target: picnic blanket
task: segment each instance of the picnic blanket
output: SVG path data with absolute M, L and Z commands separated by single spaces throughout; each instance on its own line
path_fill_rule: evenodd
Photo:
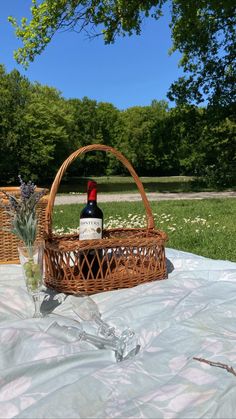
M 55 304 L 52 313 L 41 319 L 32 319 L 33 303 L 27 292 L 19 265 L 0 265 L 0 418 L 182 418 L 236 418 L 236 377 L 225 369 L 217 367 L 192 359 L 196 357 L 229 365 L 236 369 L 236 263 L 209 259 L 173 249 L 166 249 L 169 274 L 167 280 L 150 282 L 133 288 L 97 294 L 91 297 L 97 303 L 103 319 L 121 330 L 129 326 L 136 332 L 141 349 L 134 358 L 117 363 L 113 350 L 99 349 L 84 341 L 66 342 L 47 333 L 47 328 L 57 316 L 61 324 L 75 324 L 76 316 L 72 310 L 70 295 L 61 304 L 53 297 Z M 94 327 L 89 323 L 85 327 Z

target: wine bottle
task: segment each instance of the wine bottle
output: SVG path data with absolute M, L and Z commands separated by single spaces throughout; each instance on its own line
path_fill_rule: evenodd
M 87 203 L 81 212 L 80 217 L 80 240 L 102 239 L 103 223 L 103 214 L 102 210 L 98 207 L 97 202 L 97 183 L 93 181 L 88 181 L 87 192 Z M 83 276 L 88 279 L 95 279 L 97 276 L 99 268 L 99 261 L 102 256 L 102 252 L 100 249 L 96 251 L 92 249 L 86 251 L 84 255 L 80 257 L 80 262 L 82 269 Z

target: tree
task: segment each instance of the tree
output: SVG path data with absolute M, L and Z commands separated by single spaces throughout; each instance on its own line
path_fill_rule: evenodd
M 157 18 L 161 13 L 161 8 L 166 0 L 146 0 L 142 1 L 136 0 L 66 0 L 32 0 L 32 5 L 31 9 L 32 17 L 30 23 L 26 18 L 22 18 L 20 26 L 14 17 L 9 17 L 9 21 L 16 27 L 16 36 L 23 41 L 24 46 L 17 51 L 15 55 L 18 62 L 27 65 L 29 61 L 33 61 L 36 55 L 41 53 L 58 30 L 74 30 L 78 32 L 85 31 L 90 36 L 95 36 L 102 34 L 106 43 L 110 43 L 114 42 L 117 35 L 122 35 L 135 33 L 139 34 L 141 31 L 141 24 L 144 16 L 152 15 Z M 101 27 L 100 32 L 96 32 L 97 27 Z M 154 5 L 154 11 L 150 11 Z
M 74 149 L 74 144 L 70 137 L 73 121 L 70 107 L 66 100 L 62 99 L 60 94 L 56 89 L 38 84 L 32 86 L 32 91 L 31 96 L 24 113 L 23 118 L 25 128 L 24 139 L 20 152 L 19 161 L 21 165 L 21 172 L 28 177 L 33 175 L 37 181 L 39 178 L 41 182 L 53 178 L 59 167 L 62 163 Z
M 182 58 L 180 63 L 188 77 L 180 77 L 178 81 L 172 84 L 169 94 L 169 99 L 176 99 L 179 104 L 185 103 L 187 101 L 199 103 L 203 101 L 205 96 L 209 98 L 209 105 L 227 107 L 232 105 L 236 99 L 235 55 L 236 43 L 236 3 L 232 0 L 203 0 L 199 1 L 191 0 L 180 0 L 172 2 L 172 24 L 173 50 L 179 50 L 182 54 Z
M 15 70 L 8 74 L 5 71 L 4 67 L 0 64 L 0 176 L 1 182 L 10 183 L 14 181 L 19 173 L 19 166 L 20 168 L 19 157 L 24 142 L 25 126 L 23 118 L 27 104 L 30 99 L 31 89 L 30 82 L 25 77 L 21 76 L 19 72 Z
M 134 166 L 140 175 L 169 175 L 188 174 L 203 177 L 208 186 L 222 187 L 235 185 L 236 177 L 236 124 L 233 116 L 225 109 L 200 108 L 196 106 L 187 104 L 169 109 L 166 102 L 153 100 L 150 106 L 137 106 L 121 111 L 115 108 L 112 104 L 100 102 L 86 98 L 65 100 L 56 89 L 31 82 L 15 70 L 7 74 L 0 64 L 0 184 L 16 183 L 18 174 L 42 184 L 51 182 L 62 162 L 75 150 L 88 144 L 97 143 L 104 143 L 119 149 Z M 123 174 L 127 173 L 123 165 L 110 153 L 96 152 L 84 155 L 70 167 L 67 174 L 77 176 Z
M 0 65 L 0 175 L 1 183 L 13 183 L 18 182 L 18 175 L 20 174 L 24 177 L 29 177 L 33 180 L 41 183 L 54 177 L 57 170 L 60 165 L 71 152 L 75 149 L 74 144 L 70 137 L 71 127 L 73 120 L 71 116 L 71 109 L 69 103 L 61 97 L 59 93 L 56 89 L 38 84 L 31 84 L 27 78 L 20 75 L 18 71 L 14 70 L 8 74 L 6 74 L 4 67 Z
M 236 183 L 236 123 L 228 118 L 226 118 L 216 124 L 212 124 L 212 120 L 208 121 L 206 113 L 206 120 L 203 126 L 201 135 L 199 137 L 199 143 L 198 147 L 200 151 L 199 156 L 195 163 L 197 172 L 197 174 L 203 176 L 203 180 L 208 186 L 212 186 L 220 188 L 235 185 Z
M 71 136 L 74 139 L 75 149 L 84 146 L 95 143 L 99 143 L 109 145 L 113 145 L 116 132 L 116 127 L 119 115 L 119 111 L 111 104 L 102 102 L 98 103 L 94 100 L 85 97 L 81 100 L 77 99 L 69 99 L 73 121 L 73 128 Z M 75 162 L 69 170 L 70 174 L 81 174 L 85 175 L 90 174 L 106 174 L 106 169 L 110 157 L 103 152 L 91 152 L 85 155 L 82 155 L 78 162 Z
M 233 0 L 172 0 L 171 5 L 171 11 L 172 19 L 170 25 L 172 30 L 173 46 L 172 51 L 179 49 L 182 54 L 181 65 L 187 76 L 181 78 L 171 86 L 169 98 L 178 102 L 194 101 L 200 103 L 207 96 L 211 104 L 218 104 L 226 106 L 235 101 L 235 37 L 236 6 Z M 150 16 L 158 20 L 162 14 L 163 6 L 167 0 L 54 0 L 32 0 L 32 17 L 29 22 L 24 17 L 19 25 L 14 17 L 9 18 L 16 30 L 16 36 L 23 41 L 23 47 L 18 49 L 15 53 L 15 57 L 18 62 L 26 66 L 34 59 L 36 55 L 41 53 L 57 31 L 62 30 L 74 30 L 78 32 L 84 31 L 90 36 L 103 35 L 105 43 L 111 43 L 115 41 L 116 37 L 141 33 L 143 19 Z
M 204 123 L 204 110 L 192 105 L 183 105 L 172 109 L 171 109 L 165 121 L 166 133 L 168 139 L 167 143 L 168 149 L 166 154 L 169 160 L 175 162 L 173 173 L 179 173 L 185 175 L 196 175 L 196 164 L 202 157 L 203 150 L 199 145 L 199 138 L 201 135 Z
M 167 104 L 163 101 L 157 102 L 159 101 L 153 100 L 151 106 L 140 107 L 140 106 L 133 107 L 121 112 L 120 117 L 120 129 L 116 141 L 116 145 L 124 154 L 133 165 L 140 175 L 153 175 L 162 171 L 162 163 L 164 159 L 164 155 L 168 147 L 168 137 L 163 136 L 163 122 L 167 115 Z M 116 162 L 113 166 L 116 170 L 120 170 Z

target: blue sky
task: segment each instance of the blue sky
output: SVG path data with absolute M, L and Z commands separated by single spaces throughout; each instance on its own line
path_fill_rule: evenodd
M 78 34 L 74 32 L 57 33 L 44 52 L 36 58 L 26 71 L 13 60 L 13 51 L 22 44 L 16 39 L 12 26 L 7 21 L 7 16 L 12 15 L 18 19 L 24 16 L 30 16 L 31 0 L 7 0 L 1 2 L 0 33 L 0 63 L 4 64 L 8 72 L 15 68 L 28 77 L 32 82 L 36 81 L 57 88 L 65 98 L 81 98 L 85 96 L 98 101 L 109 102 L 121 110 L 133 106 L 142 106 L 149 105 L 153 99 L 162 100 L 167 100 L 166 94 L 171 83 L 183 74 L 178 65 L 180 54 L 175 53 L 169 57 L 168 51 L 171 46 L 171 37 L 168 25 L 170 20 L 168 6 L 165 7 L 165 15 L 158 22 L 151 18 L 144 21 L 142 34 L 138 36 L 117 38 L 116 43 L 112 45 L 105 45 L 100 37 L 88 41 L 86 34 Z

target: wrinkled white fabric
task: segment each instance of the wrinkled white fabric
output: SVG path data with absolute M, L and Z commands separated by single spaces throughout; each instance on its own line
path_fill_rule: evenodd
M 46 329 L 57 316 L 62 324 L 73 324 L 76 317 L 71 308 L 71 297 L 55 300 L 50 297 L 54 314 L 41 319 L 31 319 L 33 308 L 32 301 L 26 290 L 19 265 L 0 265 L 0 418 L 165 418 L 235 418 L 236 406 L 236 377 L 225 370 L 198 362 L 192 357 L 200 357 L 216 362 L 221 362 L 236 368 L 236 263 L 212 260 L 188 253 L 167 249 L 169 276 L 167 280 L 148 283 L 134 288 L 97 294 L 92 297 L 97 304 L 104 320 L 121 329 L 128 327 L 134 329 L 141 346 L 140 352 L 132 359 L 116 364 L 114 353 L 108 349 L 100 350 L 84 342 L 67 342 L 46 333 Z M 46 308 L 50 301 L 44 301 L 41 309 Z M 91 324 L 84 324 L 85 328 L 92 328 Z

